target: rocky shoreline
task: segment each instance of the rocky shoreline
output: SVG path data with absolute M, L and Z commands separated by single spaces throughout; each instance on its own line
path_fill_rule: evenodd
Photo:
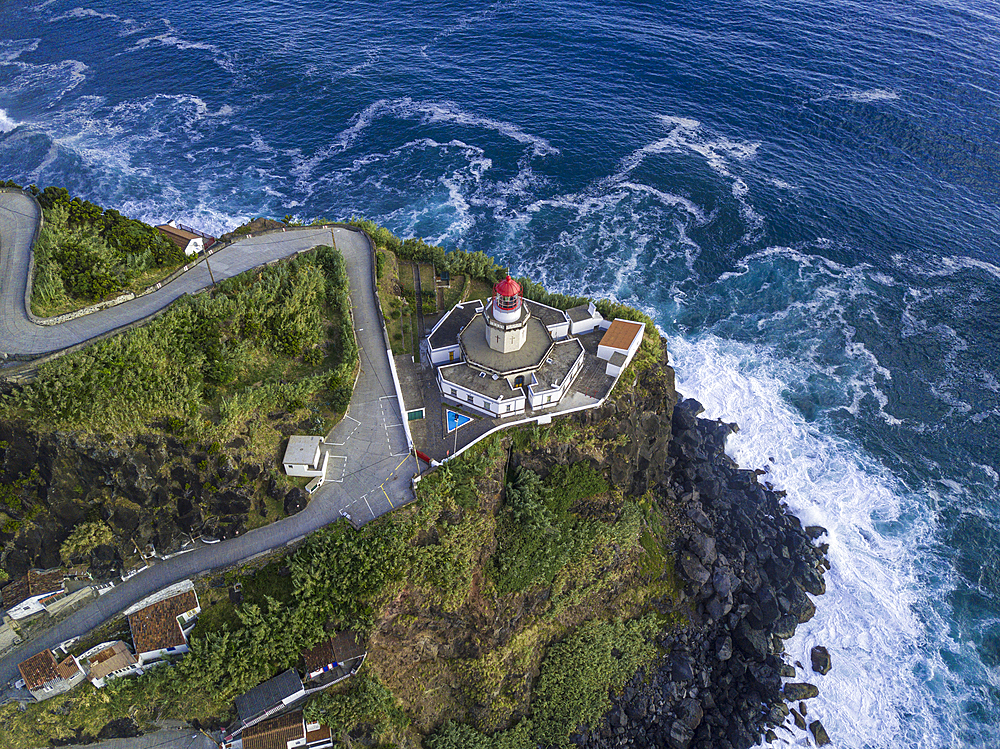
M 725 440 L 736 426 L 697 418 L 703 407 L 690 398 L 679 402 L 673 410 L 672 437 L 659 490 L 683 512 L 677 573 L 683 578 L 691 626 L 679 633 L 661 632 L 659 642 L 664 655 L 650 669 L 639 672 L 613 702 L 601 725 L 573 740 L 584 749 L 627 746 L 658 746 L 676 749 L 740 749 L 776 739 L 778 730 L 793 738 L 788 719 L 820 746 L 830 741 L 821 723 L 809 717 L 806 700 L 819 693 L 815 685 L 792 681 L 797 670 L 783 658 L 783 642 L 816 613 L 812 597 L 825 593 L 824 573 L 829 567 L 826 544 L 813 544 L 826 531 L 818 527 L 806 527 L 782 505 L 783 494 L 758 481 L 759 472 L 739 468 L 724 452 Z M 819 674 L 831 668 L 826 648 L 813 648 L 811 666 Z

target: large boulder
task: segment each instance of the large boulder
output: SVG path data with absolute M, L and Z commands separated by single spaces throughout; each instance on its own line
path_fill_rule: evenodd
M 815 698 L 819 693 L 819 689 L 814 685 L 806 683 L 799 683 L 793 682 L 785 684 L 782 691 L 785 700 L 793 702 L 808 699 Z
M 822 646 L 816 646 L 811 649 L 810 655 L 812 668 L 814 672 L 824 675 L 830 671 L 832 664 L 830 655 L 826 647 Z

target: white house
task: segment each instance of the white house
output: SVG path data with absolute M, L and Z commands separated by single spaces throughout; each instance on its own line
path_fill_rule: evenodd
M 187 589 L 159 599 L 145 605 L 138 605 L 126 611 L 139 666 L 143 666 L 169 655 L 182 654 L 188 652 L 188 637 L 201 610 L 197 595 L 190 581 L 185 581 Z M 156 598 L 161 595 L 162 591 L 149 598 Z
M 183 250 L 186 256 L 196 256 L 216 242 L 213 237 L 201 234 L 188 227 L 180 225 L 174 220 L 154 227 L 169 240 Z
M 46 603 L 65 593 L 65 572 L 61 569 L 47 571 L 29 570 L 27 574 L 11 582 L 0 591 L 5 609 L 12 619 L 19 620 L 44 611 Z
M 639 347 L 643 339 L 645 324 L 616 318 L 610 325 L 598 345 L 598 358 L 607 361 L 606 373 L 611 376 L 618 377 L 631 361 Z
M 36 700 L 42 701 L 70 690 L 83 680 L 84 674 L 77 659 L 70 655 L 58 663 L 52 650 L 45 650 L 20 663 L 18 667 L 26 687 Z
M 223 743 L 224 749 L 324 749 L 335 745 L 330 729 L 322 724 L 306 722 L 301 711 L 295 710 L 263 721 L 246 729 L 239 737 Z
M 92 648 L 80 655 L 78 659 L 84 666 L 87 677 L 96 688 L 102 688 L 109 679 L 125 676 L 136 673 L 142 673 L 141 665 L 123 641 L 104 642 Z
M 307 476 L 320 477 L 325 476 L 330 454 L 320 449 L 324 438 L 317 436 L 292 435 L 289 439 L 282 462 L 287 475 L 307 477 Z
M 503 417 L 524 413 L 527 400 L 521 385 L 514 386 L 510 379 L 471 368 L 460 362 L 455 364 L 442 366 L 437 370 L 439 388 L 445 400 L 492 417 L 496 416 Z
M 224 739 L 229 742 L 236 735 L 276 715 L 306 695 L 306 691 L 301 679 L 295 669 L 289 669 L 273 678 L 262 683 L 235 699 L 235 706 L 239 721 L 228 733 Z

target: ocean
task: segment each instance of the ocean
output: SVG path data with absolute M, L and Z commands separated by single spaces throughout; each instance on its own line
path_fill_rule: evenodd
M 615 298 L 648 311 L 665 333 L 682 392 L 703 402 L 707 416 L 740 423 L 728 450 L 746 468 L 764 468 L 802 520 L 828 527 L 832 567 L 818 613 L 788 644 L 793 657 L 807 664 L 811 645 L 827 645 L 835 663 L 809 708 L 842 747 L 1000 747 L 1000 100 L 1000 4 L 992 0 L 611 1 L 575 0 L 269 2 L 6 0 L 0 4 L 0 178 L 66 187 L 73 193 L 153 223 L 175 218 L 213 234 L 231 229 L 248 217 L 371 218 L 399 234 L 492 254 L 501 263 L 563 292 Z M 804 734 L 781 734 L 784 746 L 804 745 Z

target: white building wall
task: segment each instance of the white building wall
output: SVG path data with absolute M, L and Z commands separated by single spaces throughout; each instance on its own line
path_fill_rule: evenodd
M 191 240 L 190 240 L 184 251 L 186 256 L 194 256 L 204 251 L 204 240 L 201 236 Z
M 567 337 L 570 331 L 570 321 L 556 324 L 547 327 L 553 339 L 558 340 Z
M 434 365 L 438 365 L 462 361 L 461 346 L 457 343 L 453 345 L 436 349 L 430 349 L 431 355 L 431 360 Z
M 508 416 L 523 412 L 525 408 L 526 397 L 512 390 L 511 396 L 500 400 L 495 400 L 444 379 L 439 368 L 438 373 L 438 384 L 443 397 L 450 402 L 475 410 L 490 416 Z
M 44 611 L 46 607 L 40 602 L 45 598 L 61 592 L 62 588 L 34 596 L 25 600 L 8 610 L 7 613 L 12 619 L 18 620 L 35 614 Z

